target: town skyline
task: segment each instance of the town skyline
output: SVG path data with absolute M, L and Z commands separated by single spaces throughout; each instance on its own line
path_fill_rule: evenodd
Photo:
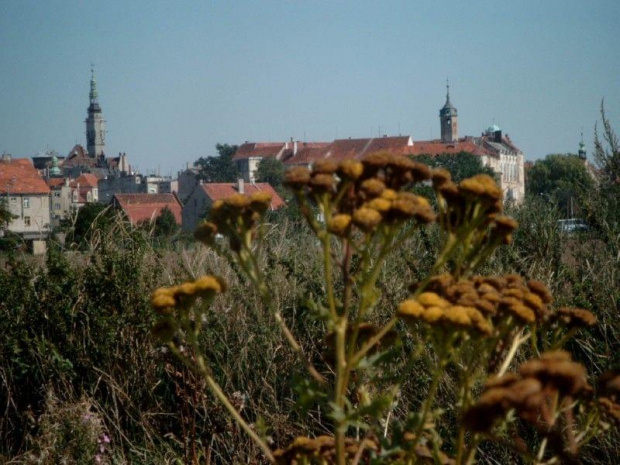
M 0 5 L 3 46 L 0 56 L 10 71 L 0 78 L 7 99 L 0 113 L 0 150 L 28 158 L 47 148 L 66 156 L 75 143 L 86 146 L 85 125 L 91 62 L 95 64 L 101 106 L 107 123 L 107 157 L 126 152 L 139 171 L 173 174 L 201 156 L 215 155 L 215 143 L 241 144 L 245 141 L 320 141 L 404 134 L 421 141 L 440 137 L 438 111 L 445 101 L 445 78 L 450 77 L 452 103 L 459 109 L 459 134 L 476 136 L 494 123 L 508 133 L 530 161 L 554 152 L 576 152 L 582 130 L 589 154 L 592 150 L 593 131 L 602 97 L 612 124 L 620 118 L 620 92 L 613 82 L 620 69 L 620 55 L 615 46 L 618 33 L 612 28 L 620 10 L 616 2 L 599 2 L 593 6 L 568 1 L 561 11 L 530 1 L 517 5 L 480 2 L 478 9 L 448 2 L 440 8 L 423 3 L 417 9 L 404 2 L 386 2 L 382 8 L 363 2 L 354 10 L 353 3 L 301 5 L 266 2 L 264 8 L 244 3 L 212 4 L 171 11 L 162 3 L 126 6 L 81 2 L 59 12 L 55 3 L 32 9 L 25 3 Z M 94 9 L 97 13 L 90 24 L 86 20 Z M 24 27 L 29 19 L 36 29 Z

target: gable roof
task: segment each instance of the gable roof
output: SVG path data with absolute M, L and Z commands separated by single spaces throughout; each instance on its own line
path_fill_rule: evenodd
M 119 206 L 127 216 L 132 225 L 136 225 L 143 221 L 154 221 L 160 214 L 163 209 L 167 207 L 173 214 L 178 225 L 182 222 L 181 216 L 182 206 L 178 198 L 173 194 L 148 194 L 140 193 L 138 194 L 114 194 L 112 201 L 113 204 Z
M 233 157 L 233 160 L 245 159 L 251 157 L 274 158 L 281 154 L 281 153 L 285 148 L 287 144 L 283 142 L 271 142 L 267 143 L 263 142 L 250 143 L 246 142 L 238 147 Z
M 415 155 L 429 155 L 452 154 L 456 154 L 463 151 L 472 153 L 481 156 L 493 154 L 481 146 L 471 137 L 466 137 L 453 142 L 446 142 L 439 140 L 419 141 L 415 141 L 408 154 Z
M 75 186 L 79 185 L 81 189 L 85 187 L 94 188 L 98 187 L 98 177 L 91 173 L 84 173 L 79 175 L 75 181 L 71 183 L 72 187 L 77 187 Z
M 12 159 L 9 161 L 0 160 L 0 194 L 49 194 L 50 190 L 47 184 L 35 168 L 31 160 L 25 159 Z
M 206 183 L 199 186 L 209 198 L 213 201 L 224 199 L 238 193 L 238 183 Z M 251 195 L 260 192 L 268 192 L 272 197 L 270 208 L 273 210 L 280 208 L 286 204 L 272 186 L 267 183 L 244 183 L 244 195 Z

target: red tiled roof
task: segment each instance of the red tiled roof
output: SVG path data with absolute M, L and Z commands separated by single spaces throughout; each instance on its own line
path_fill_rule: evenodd
M 83 173 L 73 182 L 81 187 L 85 187 L 96 188 L 98 187 L 98 178 L 94 174 L 88 173 Z
M 178 225 L 183 221 L 181 216 L 182 206 L 178 198 L 172 194 L 115 194 L 112 200 L 113 203 L 119 206 L 127 216 L 131 223 L 135 225 L 143 221 L 154 221 L 165 207 L 169 208 L 173 214 Z
M 409 155 L 428 155 L 451 154 L 456 154 L 463 151 L 469 152 L 480 156 L 492 154 L 487 150 L 486 150 L 476 143 L 472 138 L 464 138 L 454 142 L 444 142 L 440 140 L 420 141 L 414 141 L 413 147 L 410 147 Z
M 286 145 L 284 142 L 264 143 L 245 143 L 239 146 L 233 157 L 233 160 L 243 159 L 253 157 L 271 158 L 276 157 L 282 152 Z
M 5 161 L 0 161 L 0 194 L 48 194 L 50 190 L 44 179 L 39 174 L 32 163 L 31 159 L 13 159 L 9 162 Z
M 47 182 L 48 186 L 52 189 L 59 187 L 65 184 L 65 179 L 63 178 L 51 178 L 47 180 Z
M 226 198 L 238 193 L 238 183 L 209 183 L 200 185 L 208 197 L 213 201 Z M 244 195 L 250 195 L 259 192 L 268 192 L 272 197 L 270 208 L 274 210 L 280 208 L 286 204 L 269 183 L 244 183 Z

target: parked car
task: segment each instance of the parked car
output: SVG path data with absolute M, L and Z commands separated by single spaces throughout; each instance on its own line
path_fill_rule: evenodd
M 573 218 L 571 219 L 566 219 L 558 220 L 558 226 L 561 232 L 569 234 L 573 233 L 589 231 L 589 227 L 586 221 L 582 219 Z

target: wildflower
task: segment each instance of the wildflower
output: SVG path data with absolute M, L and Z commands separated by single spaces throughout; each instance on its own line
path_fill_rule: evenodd
M 213 223 L 206 221 L 202 221 L 198 226 L 194 232 L 194 238 L 200 242 L 206 245 L 210 245 L 214 243 L 217 232 L 217 226 Z
M 337 236 L 347 237 L 351 222 L 351 216 L 347 214 L 337 214 L 332 217 L 328 227 L 329 231 Z
M 365 170 L 372 174 L 376 172 L 380 169 L 385 167 L 394 157 L 388 152 L 375 152 L 364 157 L 362 160 Z
M 433 185 L 436 189 L 446 183 L 451 181 L 451 175 L 449 171 L 443 168 L 439 168 L 432 170 L 431 177 Z
M 414 182 L 419 182 L 424 181 L 430 179 L 431 175 L 431 170 L 426 164 L 415 162 L 413 162 L 412 167 L 412 173 L 414 178 Z
M 353 217 L 353 223 L 357 226 L 364 231 L 371 231 L 381 222 L 382 218 L 381 214 L 377 211 L 370 208 L 362 207 L 354 212 Z
M 285 176 L 284 184 L 294 190 L 298 190 L 304 187 L 309 183 L 310 179 L 310 171 L 305 167 L 299 166 L 288 169 Z
M 380 195 L 381 198 L 387 200 L 392 201 L 397 199 L 398 197 L 398 193 L 392 189 L 385 189 Z
M 330 192 L 334 190 L 335 180 L 332 174 L 327 174 L 321 173 L 313 174 L 309 182 L 309 184 L 315 192 Z
M 564 351 L 555 351 L 542 354 L 541 358 L 536 360 L 531 360 L 522 364 L 519 368 L 519 373 L 524 377 L 536 378 L 544 384 L 552 386 L 564 395 L 574 395 L 586 387 L 586 383 L 585 368 L 581 365 L 572 361 L 570 355 Z
M 368 198 L 372 198 L 380 196 L 385 189 L 385 184 L 380 180 L 376 178 L 371 178 L 362 182 L 360 189 Z
M 537 294 L 542 300 L 546 304 L 551 303 L 553 299 L 551 293 L 547 287 L 542 283 L 540 281 L 530 280 L 527 284 L 531 292 Z
M 269 207 L 271 203 L 272 199 L 272 195 L 267 192 L 258 192 L 250 195 L 250 208 L 255 211 L 261 214 L 265 212 Z
M 431 292 L 424 292 L 418 296 L 417 301 L 422 305 L 426 307 L 436 306 L 442 308 L 448 308 L 450 305 L 450 303 L 435 293 Z
M 563 307 L 556 311 L 555 317 L 561 322 L 568 327 L 593 327 L 597 322 L 596 316 L 589 311 L 584 309 Z
M 362 176 L 364 170 L 364 166 L 361 162 L 354 160 L 344 160 L 339 164 L 337 172 L 340 177 L 355 180 L 356 180 Z
M 159 313 L 164 313 L 170 308 L 174 307 L 176 303 L 174 296 L 174 288 L 164 288 L 155 289 L 151 297 L 151 304 L 155 310 Z
M 313 174 L 316 173 L 328 174 L 332 174 L 336 172 L 338 168 L 338 164 L 330 160 L 324 159 L 320 159 L 322 160 L 318 160 L 313 164 L 312 169 Z
M 397 311 L 397 315 L 405 319 L 414 318 L 416 319 L 421 317 L 424 312 L 424 308 L 418 301 L 410 299 L 411 300 L 406 300 L 400 304 Z
M 376 210 L 381 213 L 386 213 L 391 208 L 392 204 L 391 202 L 383 198 L 379 197 L 372 199 L 371 201 L 366 204 L 366 207 Z
M 614 370 L 608 371 L 599 376 L 597 381 L 598 391 L 600 396 L 607 397 L 612 401 L 617 402 L 620 398 L 620 369 L 616 369 Z
M 444 317 L 444 309 L 437 306 L 426 307 L 424 312 L 421 316 L 421 319 L 427 323 L 432 324 L 440 320 Z
M 214 294 L 218 294 L 224 292 L 226 289 L 224 281 L 220 278 L 212 276 L 207 275 L 200 278 L 194 282 L 195 291 L 202 296 L 210 296 Z

